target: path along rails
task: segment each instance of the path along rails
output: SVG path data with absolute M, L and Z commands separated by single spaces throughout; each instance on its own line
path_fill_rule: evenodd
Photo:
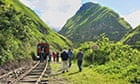
M 48 80 L 47 77 L 48 79 L 48 74 L 46 73 L 49 73 L 50 69 L 49 71 L 50 67 L 48 61 L 44 61 L 44 62 L 39 63 L 41 62 L 37 62 L 34 66 L 27 70 L 25 72 L 21 74 L 17 77 L 15 79 L 3 81 L 0 80 L 1 81 L 0 84 L 48 84 Z

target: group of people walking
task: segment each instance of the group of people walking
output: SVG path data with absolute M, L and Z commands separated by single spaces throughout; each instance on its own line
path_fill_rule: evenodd
M 55 62 L 59 62 L 59 52 L 53 52 L 52 55 L 54 63 Z
M 68 49 L 68 50 L 65 49 L 60 52 L 62 53 L 56 52 L 51 52 L 53 53 L 48 56 L 48 60 L 49 62 L 54 61 L 55 62 L 59 62 L 60 57 L 61 58 L 62 64 L 62 73 L 67 72 L 69 71 L 67 70 L 71 67 L 72 63 L 73 54 L 72 49 Z M 77 64 L 80 72 L 82 71 L 82 65 L 83 53 L 81 49 L 80 49 L 76 56 L 77 60 Z
M 62 73 L 66 72 L 64 71 L 68 72 L 68 66 L 70 68 L 72 64 L 72 56 L 73 54 L 71 49 L 69 49 L 66 53 L 66 50 L 63 50 L 61 54 L 62 62 L 63 62 L 62 65 Z M 83 53 L 81 49 L 80 48 L 79 53 L 78 51 L 76 58 L 77 56 L 77 63 L 80 73 L 82 70 L 82 65 Z
M 68 66 L 70 69 L 72 62 L 72 50 L 71 49 L 67 50 L 69 51 L 63 50 L 61 54 L 62 64 L 62 69 L 63 73 L 62 71 L 63 74 L 66 70 L 68 73 Z

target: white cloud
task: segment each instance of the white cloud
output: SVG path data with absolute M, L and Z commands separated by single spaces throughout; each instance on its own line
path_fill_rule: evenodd
M 140 25 L 140 10 L 134 12 L 124 16 L 126 20 L 130 23 L 133 28 L 134 28 L 139 25 Z
M 74 15 L 80 7 L 83 4 L 81 3 L 92 2 L 97 3 L 97 1 L 95 0 L 19 0 L 29 7 L 35 11 L 45 23 L 47 23 L 51 28 L 55 28 L 55 30 L 59 30 L 63 27 L 67 20 L 68 19 Z M 136 11 L 127 15 L 122 16 L 130 23 L 133 28 L 134 28 L 140 24 L 140 10 L 138 11 Z
M 81 0 L 19 0 L 29 7 L 34 10 L 35 10 L 35 11 L 41 18 L 45 22 L 52 28 L 57 28 L 57 30 L 61 30 L 59 29 L 62 28 L 66 22 L 68 18 L 72 17 L 77 11 L 80 7 L 82 3 Z
M 96 0 L 82 0 L 82 3 L 93 2 L 94 3 L 98 3 L 98 1 Z

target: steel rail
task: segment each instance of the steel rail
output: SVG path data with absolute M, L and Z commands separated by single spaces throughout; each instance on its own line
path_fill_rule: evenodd
M 18 78 L 11 81 L 10 84 L 14 84 L 18 81 L 22 79 L 24 77 L 35 68 L 39 65 L 40 62 L 37 62 L 35 65 L 23 74 L 18 77 Z
M 48 64 L 48 60 L 46 64 L 46 65 L 43 71 L 38 79 L 35 84 L 40 84 L 38 83 L 42 80 L 41 79 L 45 73 L 46 69 L 47 71 Z
M 11 74 L 20 70 L 24 69 L 26 66 L 22 67 L 21 67 L 17 69 L 10 71 L 7 73 L 0 76 L 0 80 L 1 79 Z

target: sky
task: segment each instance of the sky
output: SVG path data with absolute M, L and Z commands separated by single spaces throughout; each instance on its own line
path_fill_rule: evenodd
M 116 12 L 122 17 L 134 28 L 139 25 L 140 25 L 140 4 L 139 6 L 140 0 L 19 0 L 23 3 L 30 8 L 35 11 L 38 16 L 51 28 L 58 31 L 63 27 L 67 20 L 73 16 L 79 9 L 82 5 L 83 4 L 89 2 L 98 3 L 103 6 L 109 7 L 109 8 L 114 10 Z

